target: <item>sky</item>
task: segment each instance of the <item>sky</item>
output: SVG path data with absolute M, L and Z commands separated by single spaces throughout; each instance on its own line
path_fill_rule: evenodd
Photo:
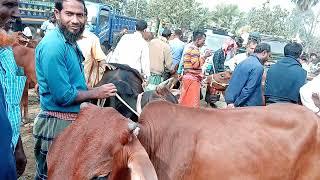
M 265 2 L 268 0 L 198 0 L 196 1 L 200 2 L 210 9 L 214 9 L 215 6 L 222 3 L 229 4 L 234 4 L 238 5 L 240 9 L 244 11 L 248 11 L 252 8 L 255 7 L 259 7 L 263 5 L 261 4 Z M 269 0 L 271 5 L 273 6 L 275 5 L 279 5 L 283 8 L 290 10 L 293 8 L 294 8 L 294 4 L 289 0 Z

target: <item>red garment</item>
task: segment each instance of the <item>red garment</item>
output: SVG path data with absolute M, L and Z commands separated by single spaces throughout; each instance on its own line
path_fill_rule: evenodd
M 187 74 L 183 76 L 182 83 L 181 96 L 180 94 L 179 104 L 183 105 L 181 106 L 194 107 L 200 107 L 200 83 L 199 78 L 196 77 L 190 74 Z

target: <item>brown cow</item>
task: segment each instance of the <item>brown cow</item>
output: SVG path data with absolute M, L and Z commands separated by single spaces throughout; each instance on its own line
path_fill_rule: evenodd
M 146 150 L 157 173 L 159 180 L 175 180 L 179 179 L 188 180 L 228 179 L 291 180 L 320 180 L 320 140 L 319 121 L 318 117 L 304 107 L 290 104 L 276 104 L 265 107 L 258 107 L 227 109 L 198 109 L 183 107 L 165 102 L 153 102 L 145 107 L 139 120 L 140 132 L 138 136 L 141 143 Z M 67 147 L 63 147 L 60 141 L 61 153 L 56 152 L 55 156 L 60 159 L 61 167 L 55 167 L 61 169 L 60 174 L 69 174 L 80 164 L 85 167 L 91 167 L 89 162 L 81 161 L 83 153 L 78 147 L 88 146 L 91 141 L 104 141 L 99 135 L 92 136 L 93 132 L 100 132 L 112 129 L 117 129 L 119 123 L 114 123 L 112 118 L 105 114 L 107 110 L 96 107 L 92 107 L 90 119 L 101 123 L 96 126 L 90 125 L 92 133 L 86 133 L 89 129 L 81 128 L 82 133 L 74 134 L 70 133 L 59 137 Z M 95 151 L 86 154 L 87 158 L 102 159 L 109 155 L 102 144 L 102 148 L 97 147 Z M 115 137 L 120 132 L 113 132 Z M 83 140 L 83 136 L 90 140 Z M 100 115 L 93 119 L 94 115 Z
M 48 179 L 59 180 L 65 179 L 72 180 L 86 180 L 108 175 L 112 169 L 111 179 L 120 180 L 133 179 L 140 180 L 156 180 L 157 178 L 155 171 L 149 159 L 147 154 L 136 137 L 132 134 L 132 130 L 137 127 L 132 121 L 128 123 L 127 119 L 120 114 L 113 108 L 99 108 L 96 106 L 88 104 L 84 106 L 82 103 L 81 111 L 77 120 L 62 132 L 55 140 L 49 151 L 48 160 Z
M 316 180 L 320 179 L 320 140 L 319 121 L 318 117 L 304 107 L 290 104 L 276 104 L 265 107 L 238 108 L 229 110 L 211 109 L 197 109 L 182 107 L 164 102 L 155 102 L 146 106 L 140 117 L 139 121 L 141 130 L 138 137 L 141 143 L 145 148 L 157 172 L 159 180 L 169 180 L 182 179 L 186 180 L 229 179 L 289 180 L 294 179 Z

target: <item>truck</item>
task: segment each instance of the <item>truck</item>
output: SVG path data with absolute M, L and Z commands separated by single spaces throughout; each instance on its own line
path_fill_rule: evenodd
M 93 33 L 98 36 L 103 49 L 105 52 L 110 49 L 113 41 L 123 27 L 127 27 L 130 33 L 134 31 L 137 20 L 136 18 L 124 16 L 117 10 L 106 4 L 98 3 L 89 1 L 85 1 L 86 6 L 88 11 L 86 28 Z M 33 28 L 38 29 L 42 26 L 40 25 L 49 18 L 54 9 L 54 3 L 50 2 L 32 1 L 21 1 L 19 5 L 20 14 L 22 23 Z
M 110 48 L 115 37 L 116 37 L 123 27 L 127 27 L 129 32 L 133 32 L 135 29 L 135 27 L 137 20 L 136 18 L 128 17 L 123 15 L 118 11 L 114 10 L 112 7 L 105 4 L 97 3 L 86 1 L 86 6 L 88 10 L 88 18 L 86 28 L 88 29 L 99 37 L 100 41 L 100 43 L 104 46 L 106 50 L 110 49 Z

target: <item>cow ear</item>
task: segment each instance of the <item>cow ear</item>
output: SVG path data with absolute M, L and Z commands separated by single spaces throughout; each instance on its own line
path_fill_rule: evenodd
M 123 145 L 125 145 L 132 141 L 132 137 L 130 132 L 128 130 L 124 130 L 120 135 L 120 143 Z

